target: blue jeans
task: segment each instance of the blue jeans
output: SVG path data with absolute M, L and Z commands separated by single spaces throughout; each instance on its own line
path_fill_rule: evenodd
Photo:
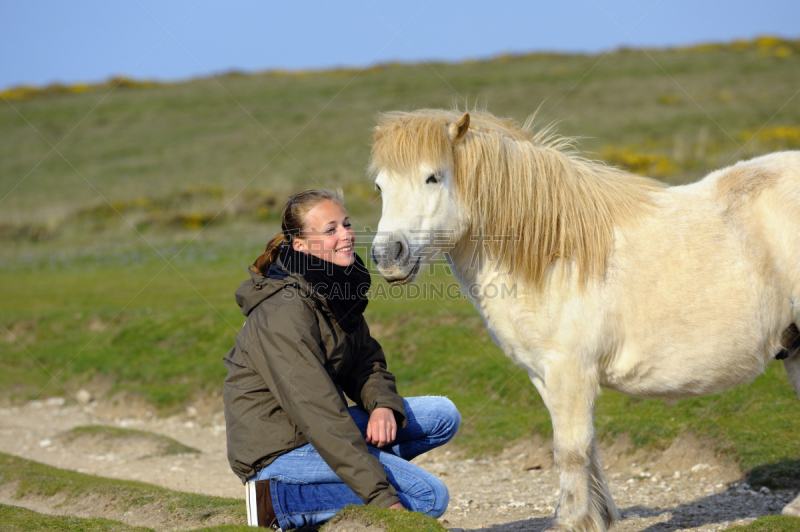
M 412 397 L 404 400 L 407 423 L 404 428 L 398 429 L 395 441 L 381 449 L 369 445 L 368 449 L 382 464 L 404 508 L 438 518 L 446 511 L 450 496 L 446 487 L 437 477 L 410 463 L 411 459 L 451 440 L 460 426 L 461 417 L 454 404 L 445 397 Z M 330 519 L 345 506 L 364 504 L 353 491 L 341 481 L 309 443 L 281 456 L 257 473 L 251 480 L 271 479 L 271 494 L 273 506 L 280 525 L 283 530 L 319 524 Z M 350 413 L 365 438 L 369 414 L 359 407 L 349 407 Z

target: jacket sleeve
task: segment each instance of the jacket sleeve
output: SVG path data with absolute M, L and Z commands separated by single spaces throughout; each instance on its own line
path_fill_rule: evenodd
M 305 302 L 298 296 L 277 305 L 263 304 L 256 308 L 251 316 L 257 320 L 253 338 L 248 349 L 256 371 L 262 376 L 281 407 L 299 428 L 314 448 L 337 475 L 366 504 L 388 507 L 399 501 L 396 491 L 389 482 L 385 471 L 377 458 L 371 455 L 360 432 L 324 366 L 324 355 L 319 341 L 320 333 L 314 314 Z
M 388 371 L 384 353 L 381 346 L 370 334 L 367 323 L 362 316 L 362 322 L 359 330 L 361 335 L 360 342 L 361 348 L 350 372 L 346 391 L 350 397 L 366 410 L 371 413 L 375 408 L 384 407 L 392 409 L 395 413 L 395 417 L 400 428 L 405 427 L 406 419 L 402 398 L 397 391 L 394 375 Z

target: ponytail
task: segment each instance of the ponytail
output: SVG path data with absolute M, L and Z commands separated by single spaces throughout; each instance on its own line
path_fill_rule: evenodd
M 290 244 L 290 240 L 282 233 L 278 233 L 267 242 L 265 250 L 248 269 L 254 273 L 259 274 L 266 277 L 271 264 L 275 262 L 281 251 L 281 244 Z
M 291 245 L 293 239 L 301 234 L 305 227 L 305 216 L 312 209 L 325 201 L 332 201 L 344 206 L 341 191 L 334 192 L 323 190 L 312 190 L 301 192 L 292 197 L 284 208 L 282 215 L 282 232 L 277 234 L 269 240 L 264 251 L 248 269 L 252 272 L 266 277 L 270 266 L 276 261 L 281 252 L 282 245 Z

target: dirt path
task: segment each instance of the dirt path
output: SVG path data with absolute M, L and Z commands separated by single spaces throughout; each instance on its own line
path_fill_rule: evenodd
M 226 461 L 224 419 L 216 401 L 189 409 L 182 415 L 159 419 L 134 402 L 119 400 L 114 404 L 67 405 L 57 398 L 41 402 L 34 401 L 22 407 L 0 407 L 0 451 L 91 475 L 138 480 L 174 489 L 244 499 L 243 486 L 230 470 Z M 630 447 L 623 440 L 601 449 L 613 495 L 623 517 L 614 532 L 650 532 L 682 530 L 714 531 L 749 522 L 759 516 L 778 513 L 797 494 L 792 492 L 755 492 L 742 483 L 737 467 L 716 457 L 701 441 L 683 438 L 663 453 L 630 453 Z M 417 459 L 416 463 L 440 476 L 450 489 L 450 508 L 440 520 L 449 529 L 505 531 L 540 531 L 552 517 L 557 501 L 558 479 L 547 444 L 528 442 L 518 444 L 496 456 L 484 459 L 464 459 L 458 451 L 448 446 Z M 128 440 L 121 446 L 102 439 L 68 440 L 63 433 L 77 426 L 99 424 L 130 428 L 167 436 L 202 452 L 195 454 L 153 456 L 153 443 Z M 0 490 L 0 503 L 21 505 L 5 490 Z M 40 512 L 53 510 L 33 500 L 23 505 Z

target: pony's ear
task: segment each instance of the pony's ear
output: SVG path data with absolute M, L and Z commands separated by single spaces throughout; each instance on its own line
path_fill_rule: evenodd
M 465 112 L 461 118 L 455 123 L 449 125 L 448 131 L 452 144 L 455 145 L 463 139 L 469 129 L 470 118 L 469 114 Z

